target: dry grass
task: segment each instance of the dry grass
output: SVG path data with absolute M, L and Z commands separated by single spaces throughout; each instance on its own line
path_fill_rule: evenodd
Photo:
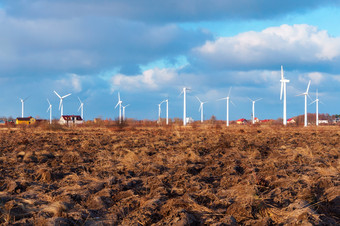
M 80 225 L 91 224 L 156 225 L 181 224 L 224 224 L 228 225 L 243 224 L 251 225 L 290 224 L 339 224 L 340 164 L 339 154 L 340 134 L 338 127 L 311 127 L 307 128 L 272 126 L 233 126 L 226 128 L 219 122 L 212 124 L 194 124 L 185 128 L 175 124 L 171 126 L 156 126 L 146 120 L 145 125 L 128 123 L 121 127 L 115 124 L 89 125 L 77 128 L 69 128 L 46 125 L 34 128 L 13 128 L 0 131 L 0 224 L 25 224 L 46 225 L 73 224 Z

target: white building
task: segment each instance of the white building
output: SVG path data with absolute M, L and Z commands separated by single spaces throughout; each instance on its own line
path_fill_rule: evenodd
M 193 123 L 194 121 L 192 117 L 187 117 L 186 119 L 186 123 L 189 124 L 189 123 Z
M 328 120 L 318 120 L 318 123 L 321 124 L 328 124 L 329 123 Z
M 82 120 L 81 116 L 77 115 L 65 115 L 61 116 L 61 117 L 59 121 L 59 124 L 68 125 L 73 125 L 82 124 L 83 122 L 83 118 Z

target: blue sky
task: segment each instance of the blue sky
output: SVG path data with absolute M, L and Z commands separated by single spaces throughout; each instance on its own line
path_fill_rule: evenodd
M 292 0 L 281 2 L 269 0 L 244 0 L 238 1 L 224 0 L 140 1 L 76 0 L 72 1 L 32 0 L 4 1 L 0 4 L 0 93 L 0 116 L 18 117 L 21 113 L 20 98 L 30 97 L 25 104 L 25 116 L 48 117 L 46 97 L 53 104 L 53 117 L 59 117 L 58 105 L 59 101 L 53 90 L 63 95 L 73 93 L 64 102 L 64 114 L 78 114 L 79 103 L 77 97 L 83 99 L 85 119 L 91 119 L 95 117 L 116 118 L 119 110 L 114 109 L 117 102 L 117 92 L 121 93 L 123 104 L 131 104 L 126 109 L 127 117 L 139 119 L 156 119 L 158 114 L 158 103 L 169 97 L 169 117 L 182 117 L 182 98 L 179 94 L 184 85 L 193 89 L 188 95 L 188 116 L 199 119 L 199 103 L 194 96 L 208 102 L 205 106 L 205 119 L 214 115 L 219 119 L 225 119 L 225 103 L 216 100 L 226 96 L 232 86 L 231 97 L 236 106 L 230 107 L 230 119 L 251 118 L 251 103 L 248 99 L 264 98 L 256 104 L 256 115 L 261 119 L 282 117 L 282 103 L 279 99 L 280 89 L 280 65 L 284 66 L 285 74 L 288 79 L 287 114 L 289 118 L 304 113 L 304 98 L 295 96 L 305 91 L 307 84 L 311 79 L 311 97 L 315 99 L 315 92 L 317 88 L 323 103 L 319 108 L 321 113 L 338 114 L 340 99 L 340 31 L 337 24 L 340 20 L 340 1 Z M 316 105 L 310 105 L 308 111 L 314 114 Z M 163 104 L 163 117 L 165 112 Z

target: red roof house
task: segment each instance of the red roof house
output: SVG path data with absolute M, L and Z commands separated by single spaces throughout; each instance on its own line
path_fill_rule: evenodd
M 59 124 L 74 125 L 78 124 L 82 124 L 83 122 L 83 118 L 82 120 L 81 116 L 77 115 L 65 115 L 61 116 L 61 117 L 59 121 Z
M 246 119 L 242 118 L 240 119 L 239 119 L 235 122 L 238 124 L 244 124 L 248 121 Z

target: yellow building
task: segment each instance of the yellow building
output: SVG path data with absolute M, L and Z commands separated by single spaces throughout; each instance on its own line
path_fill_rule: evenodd
M 16 120 L 16 124 L 19 125 L 19 124 L 28 125 L 35 123 L 36 120 L 32 117 L 31 116 L 29 117 L 22 117 L 24 118 L 18 117 Z

